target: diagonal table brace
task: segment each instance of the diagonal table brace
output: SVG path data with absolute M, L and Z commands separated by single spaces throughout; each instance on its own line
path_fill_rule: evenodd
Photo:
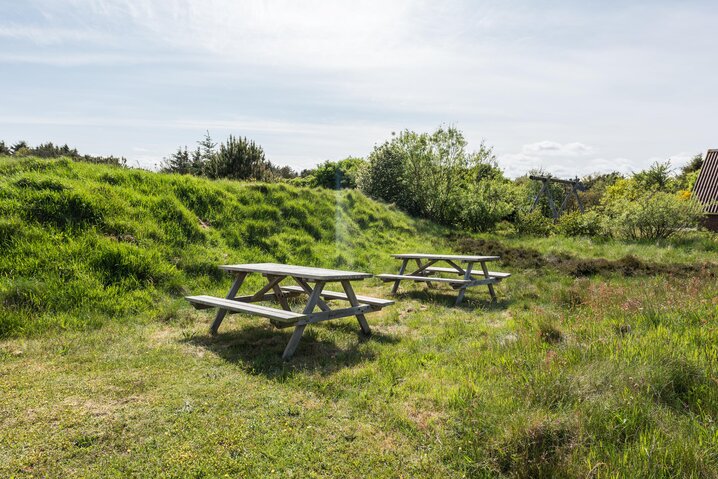
M 298 324 L 295 328 L 281 358 L 286 361 L 290 359 L 296 350 L 307 324 Z M 317 281 L 311 293 L 307 304 L 303 311 L 304 314 L 311 314 L 319 301 L 321 293 L 326 282 L 321 281 Z

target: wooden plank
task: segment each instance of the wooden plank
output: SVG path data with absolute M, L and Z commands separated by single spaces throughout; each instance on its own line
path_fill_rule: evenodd
M 398 275 L 403 275 L 406 269 L 409 259 L 403 259 L 402 264 L 399 271 Z M 398 289 L 400 285 L 400 280 L 396 280 L 393 285 L 391 290 L 391 294 L 394 295 L 398 292 Z
M 489 283 L 488 286 L 489 291 L 493 302 L 497 301 L 497 299 L 495 291 L 493 285 L 493 283 Z M 481 264 L 482 270 L 486 279 L 490 279 L 490 276 L 485 262 L 481 262 Z
M 457 306 L 462 302 L 465 295 L 466 290 L 469 286 L 470 283 L 465 284 L 459 291 L 455 304 Z M 468 262 L 464 275 L 464 280 L 468 281 L 472 280 L 471 273 L 473 266 L 474 262 Z
M 426 270 L 435 273 L 442 273 L 465 274 L 463 273 L 459 273 L 456 269 L 452 268 L 438 267 L 431 267 Z M 488 273 L 490 277 L 501 279 L 507 278 L 511 276 L 511 273 L 497 272 L 489 271 Z
M 433 264 L 437 262 L 439 260 L 434 259 L 428 261 L 422 265 L 421 261 L 418 259 L 416 259 L 417 264 L 419 268 L 408 275 L 412 276 L 416 276 L 420 275 L 429 267 Z M 405 274 L 401 272 L 400 272 L 399 274 Z
M 288 303 L 287 298 L 284 293 L 281 289 L 279 285 L 274 285 L 273 290 L 276 296 L 277 300 L 282 307 L 283 309 L 288 311 L 291 310 L 291 309 Z
M 362 315 L 373 311 L 372 306 L 365 304 L 359 304 L 358 306 L 354 307 L 318 312 L 307 315 L 307 317 L 297 322 L 296 325 L 304 325 L 316 323 L 329 320 L 353 316 Z
M 289 265 L 273 263 L 258 263 L 256 264 L 221 265 L 219 268 L 226 271 L 237 272 L 253 272 L 271 275 L 300 277 L 306 280 L 321 281 L 362 280 L 373 276 L 368 273 L 337 270 L 293 265 Z
M 301 289 L 307 294 L 311 296 L 313 290 L 307 282 L 301 278 L 297 277 L 292 277 L 298 284 Z M 331 309 L 320 297 L 317 301 L 317 306 L 323 311 L 328 311 Z
M 298 345 L 302 335 L 306 327 L 306 324 L 298 324 L 295 329 L 283 353 L 282 358 L 284 361 L 288 361 L 294 353 Z M 303 311 L 304 316 L 312 313 L 319 299 L 325 283 L 322 281 L 318 281 L 315 286 Z
M 392 300 L 359 295 L 355 295 L 360 303 L 368 304 L 380 308 L 382 308 L 396 303 Z M 333 300 L 348 300 L 346 293 L 324 290 L 322 292 L 322 298 Z M 282 290 L 290 294 L 295 292 L 300 293 L 304 292 L 300 286 L 281 286 Z
M 258 301 L 260 297 L 263 297 L 265 293 L 266 293 L 280 282 L 286 277 L 284 276 L 279 276 L 271 277 L 271 276 L 267 278 L 269 282 L 251 297 L 253 298 L 248 302 Z
M 275 293 L 267 293 L 260 297 L 256 297 L 256 295 L 245 295 L 232 298 L 232 300 L 241 302 L 245 302 L 252 303 L 250 302 L 268 301 L 279 301 Z M 288 291 L 283 293 L 286 298 L 297 297 L 301 295 L 299 292 L 290 292 Z
M 412 253 L 407 253 L 403 254 L 393 254 L 392 257 L 399 259 L 433 259 L 438 261 L 452 260 L 457 261 L 468 262 L 493 261 L 501 258 L 498 256 L 468 256 L 460 255 L 438 254 Z
M 448 283 L 453 284 L 467 284 L 471 282 L 470 280 L 456 279 L 436 277 L 422 276 L 399 275 L 397 274 L 382 274 L 375 276 L 384 281 L 394 281 L 399 280 L 424 281 Z
M 227 299 L 235 298 L 239 289 L 243 283 L 248 273 L 241 272 L 237 274 L 228 294 L 226 296 Z M 221 324 L 227 312 L 228 311 L 224 309 L 218 310 L 214 320 L 210 328 L 210 335 L 216 335 L 219 327 Z
M 282 321 L 283 320 L 298 320 L 306 317 L 305 314 L 289 311 L 248 303 L 239 302 L 231 299 L 221 298 L 211 296 L 201 295 L 199 296 L 187 296 L 186 298 L 190 303 L 221 308 L 226 311 L 236 313 L 245 313 Z
M 349 300 L 350 304 L 356 308 L 360 308 L 360 305 L 349 281 L 342 281 L 341 283 Z M 360 325 L 361 330 L 365 334 L 371 334 L 370 328 L 363 313 L 361 312 L 356 314 L 356 317 Z

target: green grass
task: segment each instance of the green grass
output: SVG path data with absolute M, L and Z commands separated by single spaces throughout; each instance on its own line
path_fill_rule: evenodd
M 428 223 L 412 219 L 395 210 L 371 201 L 358 192 L 303 189 L 280 184 L 216 182 L 185 176 L 169 175 L 73 162 L 30 159 L 20 161 L 0 158 L 0 242 L 3 252 L 0 261 L 0 338 L 31 334 L 52 329 L 72 329 L 97 327 L 111 318 L 115 321 L 155 316 L 167 301 L 191 292 L 219 293 L 228 289 L 229 278 L 217 269 L 218 264 L 271 261 L 373 271 L 394 267 L 388 253 L 403 249 L 447 248 L 440 229 Z
M 0 477 L 718 477 L 718 282 L 713 269 L 687 276 L 601 274 L 577 279 L 554 268 L 506 267 L 514 276 L 498 285 L 499 303 L 491 304 L 484 290 L 471 291 L 464 306 L 455 308 L 448 289 L 427 290 L 423 285 L 404 288 L 396 305 L 368 316 L 374 335 L 362 338 L 355 320 L 343 319 L 309 327 L 292 362 L 283 363 L 280 357 L 290 332 L 272 329 L 265 320 L 229 315 L 215 339 L 206 334 L 212 313 L 191 311 L 180 298 L 183 291 L 223 293 L 230 284 L 215 268 L 218 263 L 273 260 L 379 271 L 397 268 L 388 252 L 451 248 L 443 230 L 414 220 L 352 192 L 339 194 L 271 185 L 208 181 L 64 162 L 6 162 L 0 178 L 1 242 L 7 253 L 1 259 L 5 337 L 0 346 Z M 498 237 L 503 244 L 536 249 L 549 256 L 559 253 L 614 259 L 630 254 L 649 262 L 679 263 L 710 260 L 713 237 L 695 235 L 656 245 L 581 240 Z M 386 297 L 390 288 L 374 280 L 363 282 L 360 292 Z

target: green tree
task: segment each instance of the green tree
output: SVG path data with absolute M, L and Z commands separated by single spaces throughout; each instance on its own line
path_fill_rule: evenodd
M 467 143 L 461 131 L 454 127 L 441 127 L 432 133 L 421 133 L 405 130 L 388 141 L 374 148 L 359 176 L 358 185 L 369 196 L 385 201 L 395 203 L 410 214 L 427 218 L 448 225 L 460 225 L 473 229 L 491 229 L 498 219 L 507 216 L 513 208 L 505 196 L 510 190 L 503 182 L 503 174 L 496 164 L 491 148 L 482 143 L 478 151 L 469 154 L 466 149 Z
M 366 162 L 361 158 L 349 157 L 340 161 L 327 161 L 318 165 L 316 169 L 311 173 L 314 179 L 313 185 L 329 189 L 357 188 L 357 175 Z
M 173 154 L 169 157 L 162 160 L 161 167 L 161 171 L 165 172 L 183 174 L 188 174 L 192 173 L 192 161 L 186 145 L 184 148 L 180 148 Z
M 633 177 L 639 187 L 649 191 L 668 191 L 673 189 L 673 184 L 672 177 L 673 169 L 670 160 L 666 160 L 665 162 L 655 162 L 647 169 L 634 174 Z
M 250 179 L 264 181 L 271 179 L 271 164 L 266 160 L 263 149 L 253 141 L 249 140 L 245 137 L 235 137 L 231 135 L 226 141 L 220 144 L 217 153 L 212 155 L 207 166 L 205 173 L 209 178 L 227 178 L 241 180 Z

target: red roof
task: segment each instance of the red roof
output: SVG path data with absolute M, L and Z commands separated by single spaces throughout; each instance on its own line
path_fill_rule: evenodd
M 693 189 L 693 193 L 698 200 L 707 205 L 706 210 L 706 214 L 718 214 L 718 149 L 712 149 L 707 152 L 700 172 Z

